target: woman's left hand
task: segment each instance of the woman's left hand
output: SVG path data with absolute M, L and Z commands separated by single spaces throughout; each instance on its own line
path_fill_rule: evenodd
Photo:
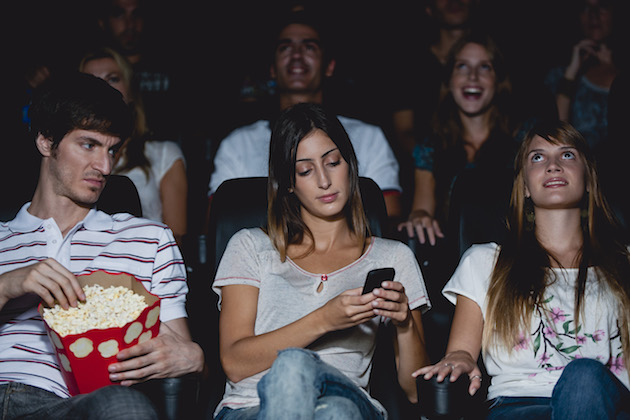
M 400 282 L 391 281 L 387 281 L 382 284 L 380 288 L 374 289 L 372 293 L 378 298 L 371 302 L 375 314 L 390 318 L 395 326 L 401 326 L 406 325 L 410 318 L 410 312 L 408 304 L 408 299 L 405 292 L 404 287 Z

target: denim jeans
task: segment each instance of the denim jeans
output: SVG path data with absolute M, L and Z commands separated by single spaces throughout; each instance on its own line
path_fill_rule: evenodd
M 299 348 L 291 348 L 280 351 L 269 372 L 260 381 L 257 387 L 261 406 L 238 409 L 223 408 L 216 417 L 217 420 L 250 420 L 254 419 L 269 420 L 299 420 L 306 419 L 329 420 L 335 419 L 352 420 L 380 420 L 385 417 L 370 401 L 363 391 L 342 373 L 333 367 L 323 362 L 315 352 Z
M 601 363 L 594 359 L 574 359 L 565 367 L 561 376 L 554 388 L 551 398 L 535 397 L 499 397 L 492 401 L 488 418 L 492 420 L 507 419 L 511 420 L 530 419 L 551 419 L 555 420 L 592 419 L 630 419 L 630 391 Z
M 35 420 L 45 419 L 74 420 L 136 419 L 141 420 L 158 419 L 158 414 L 149 399 L 139 391 L 130 388 L 117 385 L 102 388 L 87 394 L 83 394 L 69 398 L 63 398 L 45 390 L 19 383 L 15 382 L 0 385 L 0 420 L 16 419 Z

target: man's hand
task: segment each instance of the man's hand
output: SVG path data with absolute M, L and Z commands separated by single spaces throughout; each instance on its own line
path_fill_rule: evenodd
M 50 308 L 57 303 L 66 310 L 71 306 L 76 307 L 79 300 L 85 301 L 85 295 L 75 276 L 58 262 L 51 257 L 43 261 L 5 273 L 0 276 L 0 309 L 11 299 L 17 298 L 29 293 L 36 293 Z
M 118 362 L 112 364 L 108 367 L 111 381 L 121 383 L 121 385 L 128 386 L 151 379 L 179 377 L 191 373 L 201 373 L 204 365 L 204 356 L 201 347 L 190 339 L 185 318 L 179 318 L 165 323 L 161 323 L 159 335 L 150 340 L 121 351 L 117 354 Z

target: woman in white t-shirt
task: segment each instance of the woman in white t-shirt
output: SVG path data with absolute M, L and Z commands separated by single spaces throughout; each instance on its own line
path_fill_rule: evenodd
M 628 371 L 626 365 L 630 352 L 630 265 L 627 243 L 600 191 L 595 165 L 583 136 L 568 123 L 550 122 L 534 127 L 523 142 L 515 161 L 516 175 L 512 194 L 509 238 L 500 246 L 493 244 L 473 245 L 463 256 L 455 273 L 443 290 L 444 295 L 457 305 L 445 357 L 437 364 L 420 369 L 413 374 L 428 379 L 435 375 L 440 382 L 450 374 L 450 381 L 455 381 L 462 374 L 470 378 L 469 394 L 474 394 L 481 386 L 481 373 L 476 362 L 481 350 L 486 369 L 492 380 L 488 393 L 490 419 L 553 418 L 577 419 L 628 418 L 630 396 Z
M 126 103 L 130 105 L 134 112 L 134 130 L 131 137 L 121 147 L 113 173 L 125 175 L 132 180 L 139 194 L 143 217 L 166 224 L 172 231 L 176 240 L 181 247 L 183 238 L 187 231 L 187 179 L 184 155 L 179 145 L 175 142 L 150 140 L 151 132 L 147 125 L 142 99 L 134 84 L 132 67 L 125 57 L 114 50 L 106 47 L 86 53 L 80 63 L 79 70 L 104 79 L 112 86 L 121 92 Z
M 424 346 L 421 314 L 430 306 L 421 272 L 411 249 L 401 242 L 371 236 L 360 196 L 357 160 L 351 142 L 338 119 L 316 104 L 302 103 L 283 111 L 276 123 L 271 137 L 268 191 L 269 202 L 267 228 L 243 229 L 232 237 L 220 262 L 213 285 L 220 298 L 220 355 L 227 380 L 225 394 L 215 412 L 216 419 L 289 419 L 318 418 L 382 419 L 388 416 L 381 404 L 370 396 L 367 391 L 375 345 L 376 331 L 380 322 L 392 322 L 396 330 L 395 344 L 400 385 L 411 401 L 417 401 L 413 369 L 429 362 Z M 383 267 L 395 267 L 394 281 L 384 281 L 372 292 L 361 294 L 367 271 Z

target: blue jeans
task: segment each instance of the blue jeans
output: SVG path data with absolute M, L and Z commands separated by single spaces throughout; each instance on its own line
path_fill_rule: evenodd
M 223 408 L 216 417 L 217 420 L 279 420 L 283 419 L 298 420 L 306 419 L 329 420 L 335 419 L 352 420 L 380 420 L 384 418 L 361 389 L 342 373 L 333 367 L 323 362 L 315 352 L 299 348 L 291 348 L 280 351 L 269 372 L 259 382 L 257 387 L 261 406 L 238 409 Z
M 158 419 L 158 414 L 149 399 L 141 392 L 130 388 L 117 385 L 105 387 L 94 391 L 88 394 L 83 394 L 69 398 L 63 398 L 45 390 L 20 383 L 14 382 L 0 385 L 0 420 L 7 420 L 13 419 L 36 420 L 44 419 L 75 420 L 135 419 L 140 420 Z
M 601 363 L 594 359 L 574 359 L 565 367 L 561 376 L 554 388 L 551 398 L 537 397 L 498 397 L 492 401 L 489 414 L 487 418 L 492 420 L 507 419 L 511 420 L 530 419 L 551 419 L 555 420 L 566 419 L 610 419 L 625 420 L 630 419 L 630 391 Z

